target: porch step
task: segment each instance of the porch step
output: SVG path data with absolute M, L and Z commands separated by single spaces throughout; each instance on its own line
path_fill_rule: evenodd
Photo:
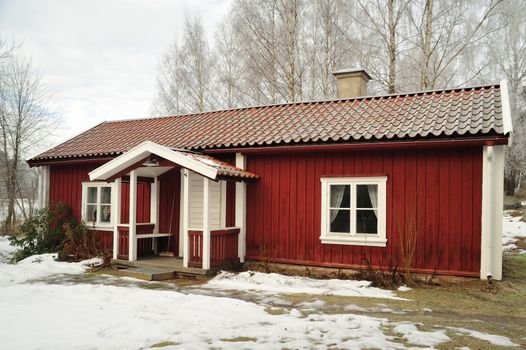
M 112 259 L 111 264 L 116 267 L 122 269 L 119 273 L 127 276 L 131 271 L 130 278 L 132 273 L 142 277 L 135 277 L 139 278 L 151 281 L 157 281 L 169 279 L 172 279 L 179 276 L 188 277 L 201 277 L 212 276 L 219 270 L 216 268 L 205 270 L 200 268 L 184 267 L 182 265 L 182 259 L 162 257 L 158 257 L 148 259 L 135 261 L 131 261 L 119 259 Z
M 138 267 L 134 268 L 127 268 L 118 270 L 118 275 L 123 276 L 135 278 L 148 281 L 160 281 L 167 280 L 175 278 L 175 270 L 147 267 Z

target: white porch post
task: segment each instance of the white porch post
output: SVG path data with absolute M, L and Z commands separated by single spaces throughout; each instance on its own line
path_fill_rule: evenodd
M 182 202 L 183 210 L 182 222 L 183 228 L 183 244 L 184 248 L 183 255 L 183 266 L 188 268 L 190 249 L 189 244 L 189 240 L 188 231 L 190 218 L 189 197 L 189 172 L 187 169 L 183 169 L 182 175 L 183 189 L 183 204 Z
M 129 261 L 137 261 L 137 249 L 136 226 L 137 188 L 137 174 L 135 169 L 130 172 L 130 186 L 129 217 Z
M 210 221 L 210 179 L 204 177 L 203 198 L 203 244 L 202 269 L 210 269 L 210 248 L 211 244 Z
M 120 223 L 121 219 L 120 211 L 121 205 L 121 185 L 122 181 L 120 177 L 114 181 L 113 192 L 112 191 L 113 199 L 112 201 L 113 205 L 112 211 L 113 215 L 113 259 L 117 259 L 119 250 L 119 234 L 118 227 Z
M 154 223 L 153 233 L 159 233 L 159 181 L 156 175 L 153 182 L 150 187 L 150 223 Z M 157 239 L 152 239 L 152 250 L 157 254 Z
M 246 246 L 246 183 L 242 182 L 236 182 L 235 199 L 235 226 L 240 228 L 240 232 L 238 238 L 238 256 L 241 263 L 245 262 Z M 236 153 L 236 167 L 245 170 L 246 168 L 246 156 L 240 153 Z
M 486 279 L 490 276 L 496 280 L 502 280 L 502 224 L 503 192 L 504 144 L 497 146 L 484 146 L 483 151 L 482 207 L 482 226 L 481 249 L 481 258 L 480 279 Z

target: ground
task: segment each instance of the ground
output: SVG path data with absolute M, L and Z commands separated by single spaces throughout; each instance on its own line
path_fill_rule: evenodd
M 504 281 L 489 289 L 486 282 L 475 280 L 459 283 L 436 286 L 425 285 L 393 291 L 374 288 L 364 281 L 316 280 L 304 277 L 295 277 L 247 271 L 240 274 L 222 273 L 207 283 L 173 283 L 147 282 L 109 275 L 108 271 L 98 272 L 89 269 L 97 260 L 80 263 L 56 262 L 53 255 L 33 256 L 15 265 L 6 263 L 13 249 L 0 236 L 0 344 L 7 349 L 145 349 L 149 348 L 178 349 L 222 348 L 259 349 L 333 348 L 338 349 L 419 349 L 426 348 L 449 349 L 500 349 L 526 346 L 526 255 L 520 248 L 515 237 L 526 236 L 526 223 L 507 215 L 503 242 L 506 247 Z

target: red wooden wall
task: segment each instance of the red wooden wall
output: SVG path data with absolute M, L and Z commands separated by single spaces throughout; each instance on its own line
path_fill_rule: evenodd
M 71 207 L 76 218 L 81 220 L 82 182 L 89 181 L 88 173 L 103 163 L 95 163 L 87 165 L 75 165 L 52 166 L 50 176 L 50 203 L 57 203 L 61 202 Z M 180 172 L 177 168 L 160 176 L 159 231 L 163 233 L 172 233 L 168 250 L 173 251 L 177 255 L 179 247 L 180 201 Z M 138 182 L 137 193 L 137 223 L 150 223 L 150 183 Z M 235 218 L 234 210 L 235 190 L 235 182 L 227 184 L 227 226 L 234 226 Z M 129 182 L 123 182 L 121 189 L 121 223 L 129 223 Z M 112 235 L 104 234 L 104 243 L 108 249 L 112 249 Z M 167 250 L 167 240 L 162 238 L 159 242 L 159 251 Z M 224 156 L 222 160 L 234 163 L 232 156 Z M 97 231 L 100 236 L 102 232 Z
M 399 243 L 396 232 L 399 224 L 403 227 L 406 216 L 416 212 L 418 232 L 417 253 L 413 268 L 423 272 L 450 273 L 465 275 L 478 275 L 480 264 L 482 166 L 482 148 L 465 148 L 461 149 L 442 149 L 321 152 L 285 154 L 249 155 L 247 159 L 247 169 L 259 175 L 261 179 L 247 186 L 247 259 L 326 266 L 357 267 L 368 261 L 375 267 L 382 268 L 399 265 Z M 326 175 L 357 176 L 387 174 L 387 247 L 370 247 L 324 244 L 320 243 L 321 191 L 320 178 Z
M 179 169 L 175 169 L 160 176 L 159 221 L 159 232 L 166 233 L 172 233 L 172 237 L 170 239 L 169 247 L 167 250 L 167 240 L 159 241 L 159 247 L 160 251 L 169 251 L 174 252 L 176 256 L 178 255 L 179 243 L 180 208 L 180 180 L 181 182 Z
M 80 221 L 81 217 L 82 182 L 88 182 L 89 178 L 88 173 L 102 164 L 101 162 L 96 164 L 52 166 L 50 172 L 50 203 L 64 203 L 72 208 L 74 216 Z M 137 200 L 138 204 L 137 213 L 137 223 L 143 223 L 150 222 L 150 183 L 138 182 L 137 187 Z M 129 182 L 123 182 L 121 189 L 121 223 L 129 223 Z M 94 234 L 98 235 L 105 248 L 112 251 L 113 245 L 113 231 L 93 231 Z M 139 252 L 146 252 L 151 246 L 150 240 L 140 240 Z

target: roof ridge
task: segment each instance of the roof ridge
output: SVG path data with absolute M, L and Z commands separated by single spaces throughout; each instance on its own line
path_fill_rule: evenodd
M 221 109 L 192 113 L 188 113 L 176 115 L 172 115 L 145 117 L 120 119 L 107 120 L 100 123 L 101 124 L 121 123 L 148 120 L 168 119 L 182 117 L 190 117 L 202 115 L 222 113 L 226 112 L 243 110 L 258 109 L 262 109 L 272 107 L 280 107 L 305 104 L 305 105 L 316 104 L 321 104 L 339 102 L 344 102 L 379 99 L 390 99 L 400 97 L 414 96 L 421 95 L 441 93 L 457 91 L 478 90 L 482 89 L 500 87 L 500 83 L 496 83 L 492 84 L 487 84 L 453 88 L 449 88 L 426 90 L 419 90 L 410 92 L 376 95 L 371 95 L 349 98 L 332 99 L 322 100 L 311 100 L 258 105 L 239 107 L 227 109 Z

